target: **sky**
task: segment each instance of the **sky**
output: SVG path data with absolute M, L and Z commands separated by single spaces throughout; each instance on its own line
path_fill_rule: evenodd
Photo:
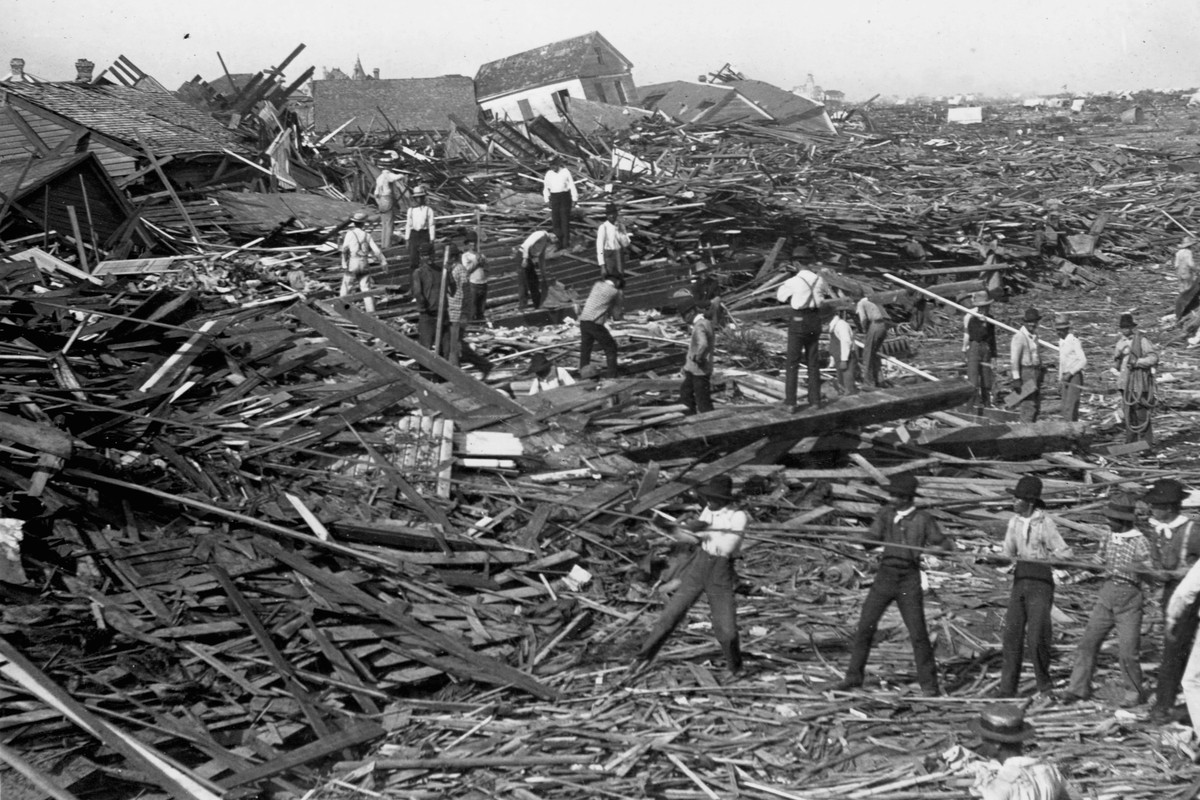
M 678 79 L 693 80 L 728 63 L 744 75 L 790 89 L 804 83 L 810 72 L 822 88 L 843 90 L 851 101 L 876 95 L 1027 94 L 1069 91 L 1082 93 L 1200 86 L 1200 0 L 768 0 L 607 0 L 601 3 L 552 3 L 545 0 L 465 0 L 412 2 L 369 0 L 348 3 L 308 0 L 0 0 L 0 76 L 7 74 L 11 57 L 25 58 L 27 72 L 43 80 L 72 80 L 77 57 L 95 61 L 97 74 L 122 54 L 172 90 L 197 74 L 211 81 L 223 74 L 218 52 L 232 73 L 255 72 L 278 64 L 301 42 L 307 47 L 284 73 L 292 81 L 308 67 L 351 70 L 356 59 L 385 78 L 430 77 L 447 74 L 474 76 L 479 64 L 597 29 L 634 64 L 633 78 L 640 85 Z

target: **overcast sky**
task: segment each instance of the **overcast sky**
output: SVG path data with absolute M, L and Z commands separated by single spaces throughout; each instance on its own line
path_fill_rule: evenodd
M 689 79 L 731 62 L 742 74 L 790 89 L 803 83 L 810 72 L 824 89 L 843 89 L 851 100 L 886 95 L 1019 92 L 1098 91 L 1200 86 L 1200 0 L 740 0 L 613 0 L 567 3 L 526 0 L 362 0 L 352 3 L 300 0 L 0 0 L 0 76 L 7 73 L 10 58 L 24 57 L 27 71 L 44 80 L 70 80 L 78 57 L 95 61 L 97 74 L 122 54 L 171 89 L 197 74 L 211 80 L 222 75 L 218 51 L 232 73 L 254 72 L 278 63 L 300 42 L 308 46 L 285 74 L 294 80 L 309 66 L 350 70 L 358 56 L 368 71 L 377 66 L 385 78 L 474 75 L 479 64 L 597 29 L 633 63 L 636 84 Z

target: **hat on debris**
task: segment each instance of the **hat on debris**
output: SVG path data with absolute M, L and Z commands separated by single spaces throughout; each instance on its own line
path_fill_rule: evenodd
M 727 503 L 734 499 L 732 478 L 727 475 L 719 475 L 697 490 L 698 494 L 705 500 L 711 499 Z
M 424 185 L 417 185 L 412 191 L 412 195 L 415 197 L 426 196 L 428 191 Z
M 983 306 L 990 305 L 993 301 L 989 294 L 986 290 L 982 290 L 973 293 L 971 297 L 971 301 L 974 306 Z
M 1131 313 L 1121 313 L 1118 324 L 1118 328 L 1124 329 L 1125 328 L 1132 328 L 1136 327 L 1136 324 Z
M 1123 520 L 1132 521 L 1136 519 L 1134 502 L 1130 496 L 1124 492 L 1113 492 L 1108 499 L 1108 503 L 1103 511 L 1106 517 Z
M 534 354 L 523 374 L 540 375 L 549 371 L 554 365 L 553 361 L 547 358 L 545 354 L 539 352 Z
M 1054 319 L 1054 325 L 1055 329 L 1062 329 L 1069 328 L 1071 324 L 1069 316 L 1067 314 L 1060 312 L 1055 312 Z
M 1185 495 L 1185 488 L 1181 482 L 1172 479 L 1165 478 L 1155 481 L 1143 499 L 1149 505 L 1174 505 L 1183 503 Z
M 367 213 L 363 211 L 357 211 L 351 216 L 350 222 L 354 224 L 359 224 L 366 221 L 368 217 Z
M 1034 737 L 1036 733 L 1034 728 L 1024 718 L 1024 713 L 1020 707 L 1012 704 L 1004 704 L 991 707 L 981 712 L 974 724 L 975 732 L 985 741 L 1004 743 L 1019 743 Z
M 1012 493 L 1015 498 L 1032 502 L 1040 501 L 1043 487 L 1041 479 L 1036 476 L 1023 476 L 1018 481 Z
M 918 483 L 917 478 L 910 474 L 901 474 L 893 477 L 889 480 L 887 491 L 894 496 L 911 498 L 917 496 Z
M 1025 322 L 1033 322 L 1035 323 L 1039 321 L 1041 317 L 1040 313 L 1037 308 L 1033 307 L 1025 309 L 1023 320 Z

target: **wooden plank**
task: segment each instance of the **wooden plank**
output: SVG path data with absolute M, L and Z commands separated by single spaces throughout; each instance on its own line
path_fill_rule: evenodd
M 303 745 L 268 761 L 217 782 L 222 788 L 229 789 L 258 781 L 289 771 L 347 748 L 359 745 L 380 738 L 386 734 L 386 730 L 373 720 L 358 720 L 345 729 L 322 736 L 319 740 Z

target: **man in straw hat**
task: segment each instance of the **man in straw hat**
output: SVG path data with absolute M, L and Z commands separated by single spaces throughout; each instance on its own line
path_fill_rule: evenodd
M 1137 330 L 1137 325 L 1131 313 L 1121 313 L 1118 324 L 1120 337 L 1114 347 L 1113 356 L 1117 373 L 1126 430 L 1126 443 L 1142 440 L 1153 447 L 1152 411 L 1157 403 L 1154 369 L 1158 362 L 1156 347 Z
M 921 552 L 926 549 L 949 551 L 953 549 L 953 540 L 943 533 L 933 516 L 915 506 L 918 484 L 914 475 L 902 474 L 891 478 L 888 490 L 893 499 L 878 512 L 865 538 L 875 543 L 867 546 L 883 548 L 877 574 L 865 600 L 853 642 L 850 662 L 838 690 L 863 686 L 865 667 L 880 619 L 891 604 L 896 603 L 911 637 L 918 680 L 925 694 L 932 697 L 940 694 L 936 662 L 926 625 L 920 567 Z
M 972 749 L 979 755 L 994 762 L 990 769 L 982 765 L 976 766 L 977 779 L 971 793 L 987 800 L 1066 800 L 1071 797 L 1066 780 L 1056 765 L 1049 761 L 1024 754 L 1024 743 L 1035 738 L 1036 730 L 1025 720 L 1022 708 L 1009 704 L 999 704 L 983 710 L 972 727 L 981 740 Z
M 1135 507 L 1132 497 L 1123 492 L 1115 492 L 1109 497 L 1104 513 L 1110 529 L 1100 545 L 1100 557 L 1107 571 L 1107 577 L 1101 587 L 1086 627 L 1077 645 L 1077 656 L 1067 689 L 1062 698 L 1064 704 L 1091 697 L 1091 682 L 1100 648 L 1113 628 L 1117 630 L 1120 666 L 1129 684 L 1136 694 L 1138 705 L 1146 702 L 1148 696 L 1144 688 L 1139 655 L 1144 596 L 1142 586 L 1144 575 L 1152 569 L 1152 554 L 1147 539 L 1136 526 Z
M 1012 337 L 1010 351 L 1011 375 L 1018 399 L 1016 403 L 1020 416 L 1020 421 L 1028 423 L 1037 421 L 1040 412 L 1043 372 L 1038 340 L 1036 332 L 1040 317 L 1038 309 L 1032 307 L 1025 310 L 1022 327 Z
M 1059 338 L 1059 362 L 1058 366 L 1062 416 L 1065 421 L 1072 422 L 1077 421 L 1083 383 L 1083 371 L 1088 363 L 1080 341 L 1070 330 L 1070 320 L 1068 314 L 1056 312 L 1054 316 L 1054 326 Z
M 1175 479 L 1164 478 L 1155 481 L 1143 499 L 1150 508 L 1149 524 L 1152 530 L 1149 540 L 1163 574 L 1162 608 L 1165 620 L 1174 593 L 1192 566 L 1200 561 L 1200 533 L 1193 518 L 1181 512 L 1187 489 Z M 1172 717 L 1184 670 L 1195 637 L 1197 626 L 1197 604 L 1194 600 L 1178 620 L 1165 626 L 1162 657 L 1157 678 L 1155 703 L 1149 717 L 1151 722 L 1168 722 Z
M 410 267 L 414 272 L 419 266 L 423 258 L 431 262 L 433 258 L 433 243 L 436 238 L 436 225 L 433 211 L 427 204 L 427 188 L 420 184 L 412 192 L 413 205 L 407 210 L 405 232 Z
M 549 160 L 549 168 L 543 179 L 543 199 L 550 206 L 551 216 L 551 226 L 563 248 L 569 247 L 570 229 L 570 220 L 572 205 L 578 201 L 578 193 L 571 173 L 565 165 L 563 157 L 555 153 Z
M 722 648 L 730 675 L 735 677 L 742 669 L 743 663 L 736 621 L 735 593 L 737 582 L 735 564 L 749 520 L 747 512 L 736 507 L 731 477 L 722 474 L 708 482 L 699 492 L 706 505 L 697 518 L 682 523 L 675 538 L 698 543 L 698 549 L 680 577 L 681 582 L 643 642 L 636 656 L 639 661 L 648 661 L 654 658 L 668 637 L 678 625 L 701 594 L 706 594 L 709 604 L 713 633 Z
M 990 319 L 983 319 L 973 314 L 965 314 L 964 319 L 964 329 L 962 350 L 966 355 L 967 379 L 975 389 L 972 404 L 974 412 L 981 415 L 984 408 L 992 405 L 993 371 L 993 362 L 997 353 L 995 325 Z M 972 310 L 986 316 L 990 311 L 992 300 L 987 291 L 981 290 L 973 294 L 971 300 Z
M 365 212 L 359 211 L 354 213 L 350 220 L 339 249 L 343 274 L 340 290 L 340 296 L 344 297 L 351 293 L 353 286 L 357 282 L 360 292 L 367 293 L 370 289 L 370 279 L 366 272 L 371 254 L 376 254 L 382 266 L 387 266 L 387 261 L 381 249 L 365 231 L 367 216 Z M 373 295 L 364 294 L 364 306 L 367 312 L 374 312 L 375 308 Z
M 1002 549 L 1003 555 L 1017 560 L 1002 635 L 1002 668 L 997 696 L 1014 697 L 1017 693 L 1025 643 L 1027 638 L 1038 693 L 1051 694 L 1053 684 L 1050 671 L 1052 633 L 1051 615 L 1054 599 L 1054 579 L 1050 559 L 1070 559 L 1072 550 L 1062 538 L 1053 519 L 1044 511 L 1041 480 L 1035 476 L 1022 476 L 1012 491 L 1014 516 L 1009 520 Z

